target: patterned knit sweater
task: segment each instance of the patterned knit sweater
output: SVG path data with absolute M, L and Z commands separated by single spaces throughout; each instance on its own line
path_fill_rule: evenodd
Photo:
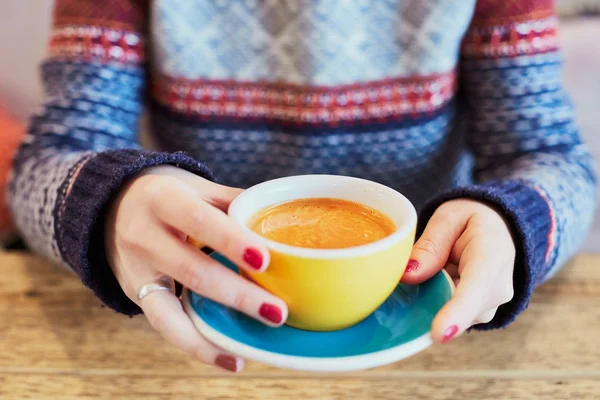
M 73 269 L 106 305 L 129 315 L 140 312 L 119 287 L 107 263 L 103 243 L 103 217 L 108 204 L 125 180 L 150 165 L 171 164 L 225 184 L 246 187 L 271 178 L 306 173 L 331 173 L 362 177 L 383 183 L 407 195 L 420 212 L 421 229 L 438 205 L 452 198 L 467 197 L 493 204 L 508 219 L 516 241 L 515 296 L 484 329 L 506 326 L 527 305 L 533 289 L 557 271 L 577 249 L 590 225 L 595 205 L 595 175 L 592 160 L 574 125 L 572 108 L 561 83 L 556 20 L 549 0 L 108 0 L 57 0 L 49 57 L 42 68 L 46 99 L 31 121 L 27 137 L 15 161 L 9 198 L 17 223 L 30 246 L 42 254 Z M 148 110 L 153 136 L 161 152 L 144 151 L 138 143 L 138 125 L 143 109 Z

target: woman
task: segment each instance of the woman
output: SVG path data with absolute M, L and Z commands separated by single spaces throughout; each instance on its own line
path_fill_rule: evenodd
M 18 223 L 30 245 L 44 255 L 70 266 L 104 303 L 124 314 L 145 313 L 153 327 L 171 342 L 204 361 L 238 372 L 243 361 L 210 344 L 196 332 L 171 290 L 173 280 L 273 326 L 283 324 L 288 310 L 283 302 L 218 265 L 185 241 L 188 236 L 224 254 L 242 268 L 261 270 L 268 268 L 268 253 L 264 246 L 242 231 L 223 212 L 242 187 L 280 176 L 308 173 L 336 173 L 377 180 L 406 194 L 420 211 L 421 232 L 403 281 L 418 284 L 446 266 L 458 283 L 455 296 L 438 314 L 431 329 L 435 341 L 447 342 L 475 324 L 477 330 L 507 326 L 527 305 L 533 289 L 556 272 L 575 253 L 591 222 L 595 201 L 595 174 L 589 154 L 576 129 L 570 104 L 561 85 L 556 21 L 550 1 L 458 0 L 316 1 L 166 0 L 58 0 L 50 55 L 43 67 L 47 96 L 41 111 L 32 118 L 26 141 L 18 153 L 10 200 Z M 154 136 L 163 152 L 146 152 L 137 145 L 137 125 L 146 99 Z M 212 182 L 217 175 L 224 186 Z

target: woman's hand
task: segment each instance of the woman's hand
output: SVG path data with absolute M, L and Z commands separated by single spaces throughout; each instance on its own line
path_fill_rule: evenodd
M 415 245 L 405 274 L 402 279 L 402 283 L 415 284 L 427 280 L 443 268 L 449 273 L 457 286 L 454 296 L 438 313 L 432 324 L 432 335 L 435 341 L 444 343 L 463 332 L 474 324 L 492 321 L 499 306 L 508 302 L 514 297 L 513 274 L 515 258 L 515 246 L 507 224 L 495 210 L 483 203 L 467 199 L 457 199 L 445 203 L 438 208 L 428 223 L 424 232 Z
M 186 171 L 171 166 L 163 166 L 147 170 L 124 187 L 110 210 L 105 232 L 107 257 L 116 277 L 127 296 L 141 307 L 153 328 L 167 340 L 184 351 L 206 363 L 213 364 L 232 371 L 240 371 L 244 361 L 229 354 L 211 344 L 200 335 L 183 309 L 180 300 L 170 291 L 153 291 L 138 301 L 139 289 L 146 284 L 167 281 L 171 286 L 175 280 L 196 292 L 257 319 L 268 325 L 277 326 L 283 324 L 287 316 L 287 309 L 284 302 L 215 261 L 187 242 L 188 236 L 218 251 L 241 268 L 251 271 L 264 271 L 269 263 L 269 254 L 266 248 L 232 221 L 225 213 L 231 201 L 239 194 L 240 190 L 218 185 Z

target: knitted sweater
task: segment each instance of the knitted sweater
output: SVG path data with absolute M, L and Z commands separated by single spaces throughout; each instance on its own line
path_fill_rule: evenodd
M 573 121 L 573 110 L 561 84 L 556 21 L 550 0 L 126 0 L 57 0 L 49 57 L 41 67 L 47 96 L 30 123 L 27 137 L 16 158 L 9 198 L 17 223 L 30 246 L 42 254 L 73 269 L 106 305 L 129 315 L 140 311 L 123 293 L 105 260 L 102 221 L 108 205 L 125 180 L 150 165 L 171 164 L 228 185 L 246 187 L 272 178 L 307 173 L 329 173 L 356 176 L 380 182 L 404 193 L 419 209 L 421 229 L 438 205 L 452 198 L 467 197 L 490 203 L 509 220 L 517 248 L 513 300 L 500 308 L 494 320 L 480 328 L 505 327 L 527 304 L 534 288 L 555 273 L 577 250 L 592 220 L 595 203 L 595 175 L 592 160 Z M 153 136 L 161 152 L 144 151 L 138 144 L 138 124 L 143 108 L 148 110 Z

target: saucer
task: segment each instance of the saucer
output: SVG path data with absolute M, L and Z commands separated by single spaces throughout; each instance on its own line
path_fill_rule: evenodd
M 452 296 L 454 286 L 448 274 L 442 271 L 423 284 L 412 286 L 399 284 L 391 295 L 374 313 L 358 324 L 342 330 L 329 332 L 314 332 L 297 329 L 286 325 L 278 328 L 268 327 L 239 312 L 226 307 L 188 290 L 184 291 L 183 303 L 186 311 L 201 334 L 217 346 L 243 358 L 282 368 L 320 372 L 350 371 L 371 368 L 395 362 L 416 354 L 431 345 L 430 329 L 434 316 Z M 213 252 L 212 257 L 236 272 L 236 267 L 219 254 Z

